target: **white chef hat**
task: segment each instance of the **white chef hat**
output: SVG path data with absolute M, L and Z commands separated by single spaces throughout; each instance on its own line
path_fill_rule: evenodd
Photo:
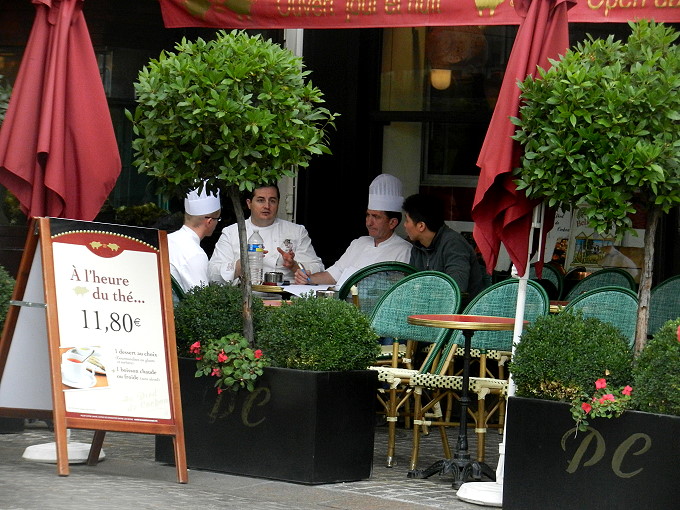
M 221 207 L 219 191 L 215 194 L 209 194 L 204 186 L 202 191 L 199 195 L 198 189 L 191 190 L 186 196 L 184 203 L 185 212 L 190 215 L 202 215 L 212 213 L 222 208 Z
M 401 212 L 404 199 L 402 193 L 402 182 L 396 177 L 389 174 L 381 174 L 375 178 L 369 187 L 368 209 L 382 211 Z

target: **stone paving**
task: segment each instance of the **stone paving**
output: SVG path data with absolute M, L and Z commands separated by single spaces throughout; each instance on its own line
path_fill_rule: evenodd
M 487 508 L 460 501 L 451 486 L 452 475 L 434 475 L 427 479 L 408 479 L 406 475 L 410 454 L 411 430 L 398 428 L 396 466 L 391 468 L 384 467 L 387 427 L 377 427 L 373 471 L 371 479 L 356 482 L 310 486 L 203 471 L 190 470 L 188 484 L 177 484 L 175 468 L 154 461 L 154 437 L 149 435 L 108 432 L 103 447 L 107 458 L 96 466 L 72 465 L 69 477 L 58 477 L 55 465 L 25 461 L 20 457 L 27 446 L 53 441 L 53 435 L 41 421 L 29 425 L 21 434 L 0 434 L 0 510 L 52 510 L 128 508 L 143 509 L 196 507 L 202 510 L 223 509 L 294 509 L 305 510 L 317 508 L 357 510 L 367 509 L 382 510 L 432 509 L 469 510 Z M 422 440 L 420 467 L 425 467 L 441 458 L 441 441 L 437 431 Z M 487 435 L 487 462 L 494 470 L 497 462 L 499 433 L 491 429 Z M 70 441 L 90 443 L 93 432 L 74 430 Z M 475 435 L 471 429 L 469 435 L 469 450 L 474 453 L 476 446 Z M 449 443 L 455 446 L 458 429 L 449 429 Z

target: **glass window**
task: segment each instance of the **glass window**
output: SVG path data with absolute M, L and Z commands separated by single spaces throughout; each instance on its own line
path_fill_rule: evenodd
M 479 173 L 476 162 L 497 98 L 504 71 L 517 28 L 513 26 L 462 26 L 458 27 L 428 27 L 385 29 L 383 43 L 383 60 L 381 78 L 381 117 L 388 122 L 409 120 L 420 125 L 420 139 L 417 146 L 412 138 L 404 141 L 420 154 L 421 183 L 427 185 L 447 185 L 474 187 Z

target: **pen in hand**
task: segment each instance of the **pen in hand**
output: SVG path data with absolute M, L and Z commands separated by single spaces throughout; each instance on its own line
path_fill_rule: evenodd
M 299 262 L 297 263 L 299 268 L 303 273 L 306 277 L 308 283 L 311 283 L 311 279 L 309 275 L 304 267 L 302 263 Z

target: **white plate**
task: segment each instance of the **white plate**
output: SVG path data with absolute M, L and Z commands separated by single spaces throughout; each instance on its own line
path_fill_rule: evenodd
M 74 354 L 77 359 L 81 359 L 86 358 L 90 356 L 95 357 L 101 362 L 102 360 L 101 352 L 95 348 L 71 348 L 67 354 Z M 100 367 L 90 362 L 86 361 L 86 367 L 98 374 L 106 375 L 106 371 Z
M 73 388 L 78 389 L 86 389 L 95 386 L 96 382 L 96 378 L 94 374 L 88 370 L 86 372 L 90 376 L 85 376 L 79 381 L 72 381 L 68 380 L 62 376 L 62 383 Z

